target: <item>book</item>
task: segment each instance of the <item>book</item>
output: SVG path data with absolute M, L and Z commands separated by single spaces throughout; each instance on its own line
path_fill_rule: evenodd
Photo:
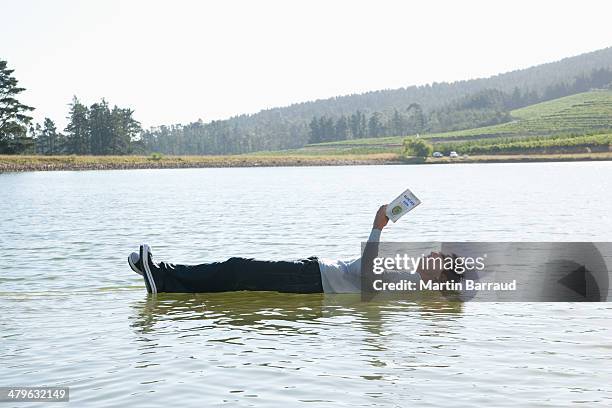
M 422 202 L 408 189 L 407 189 L 390 203 L 387 205 L 386 214 L 389 219 L 395 223 L 398 220 L 404 215 L 418 206 Z

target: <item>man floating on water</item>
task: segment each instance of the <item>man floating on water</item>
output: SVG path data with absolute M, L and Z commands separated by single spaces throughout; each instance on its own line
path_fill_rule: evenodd
M 268 261 L 234 257 L 222 262 L 207 263 L 196 265 L 181 265 L 164 262 L 154 263 L 150 247 L 146 244 L 140 246 L 139 253 L 133 252 L 127 259 L 132 270 L 143 276 L 148 293 L 182 293 L 248 291 L 273 291 L 289 293 L 360 293 L 362 285 L 362 258 L 357 258 L 349 261 L 333 260 L 315 257 L 294 261 Z M 378 255 L 378 244 L 382 231 L 388 223 L 387 205 L 382 205 L 377 211 L 369 237 L 364 249 L 362 256 L 371 260 Z M 418 272 L 420 278 L 437 282 L 460 281 L 462 276 L 453 271 L 442 268 L 420 268 Z M 441 253 L 432 253 L 430 257 L 443 258 Z

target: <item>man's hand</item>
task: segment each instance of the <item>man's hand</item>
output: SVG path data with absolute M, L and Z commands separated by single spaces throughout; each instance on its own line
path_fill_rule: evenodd
M 389 219 L 386 214 L 386 211 L 387 205 L 382 205 L 378 210 L 375 217 L 373 224 L 373 228 L 381 230 L 386 226 L 389 220 Z

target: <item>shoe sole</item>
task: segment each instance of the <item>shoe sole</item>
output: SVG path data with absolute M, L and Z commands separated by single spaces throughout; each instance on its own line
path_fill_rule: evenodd
M 145 285 L 146 289 L 149 294 L 152 293 L 152 290 L 145 272 L 144 271 L 142 275 Z M 143 245 L 140 245 L 139 250 L 140 261 L 143 265 L 143 270 L 144 268 L 144 263 L 142 263 L 143 249 Z
M 138 269 L 136 265 L 132 262 L 131 257 L 132 256 L 128 256 L 128 263 L 130 267 L 133 271 L 141 276 L 143 276 L 143 272 Z
M 151 271 L 149 267 L 149 262 L 148 264 L 150 250 L 149 245 L 143 244 L 140 248 L 140 258 L 145 272 L 143 276 L 147 285 L 147 289 L 150 289 L 150 293 L 155 294 L 157 293 L 156 285 Z

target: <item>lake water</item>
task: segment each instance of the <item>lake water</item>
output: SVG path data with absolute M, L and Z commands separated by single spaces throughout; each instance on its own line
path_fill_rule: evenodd
M 455 303 L 433 296 L 416 300 L 385 300 L 363 303 L 353 295 L 293 295 L 269 293 L 244 293 L 148 296 L 141 278 L 130 270 L 125 259 L 143 241 L 151 244 L 156 260 L 193 263 L 243 256 L 271 259 L 294 259 L 313 255 L 346 258 L 358 255 L 361 241 L 367 237 L 376 208 L 410 186 L 424 204 L 382 234 L 385 241 L 611 241 L 612 163 L 574 163 L 153 170 L 0 174 L 0 386 L 35 385 L 70 386 L 72 406 L 263 406 L 267 407 L 526 406 L 612 406 L 612 306 L 608 303 Z

